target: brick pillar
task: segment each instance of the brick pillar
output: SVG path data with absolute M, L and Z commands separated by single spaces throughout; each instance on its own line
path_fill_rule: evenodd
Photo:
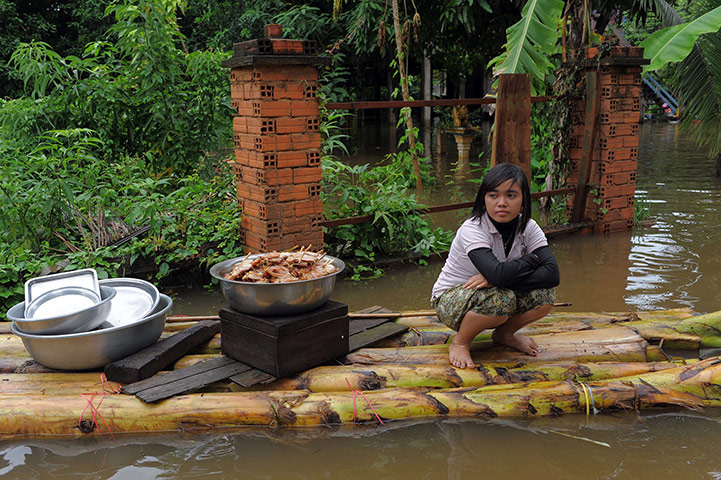
M 639 47 L 611 47 L 600 60 L 596 57 L 598 49 L 587 49 L 587 69 L 598 69 L 600 64 L 598 87 L 600 99 L 600 108 L 595 128 L 595 138 L 591 153 L 591 163 L 587 184 L 591 186 L 585 207 L 584 218 L 594 222 L 594 231 L 602 233 L 625 231 L 633 227 L 634 201 L 638 152 L 638 133 L 642 91 L 641 66 L 649 61 L 642 58 L 643 49 Z M 586 104 L 579 101 L 572 115 L 573 129 L 569 144 L 569 154 L 571 162 L 568 184 L 574 187 L 583 176 L 580 170 L 583 161 L 583 142 L 587 133 L 584 128 Z
M 229 162 L 236 175 L 237 197 L 243 211 L 243 242 L 248 252 L 264 252 L 289 249 L 297 245 L 319 250 L 323 248 L 322 216 L 319 115 L 317 92 L 318 84 L 318 66 L 329 63 L 329 59 L 318 57 L 314 41 L 282 39 L 282 28 L 278 25 L 268 25 L 265 38 L 234 44 L 234 56 L 221 64 L 230 68 L 231 98 L 237 113 L 233 120 L 235 161 Z

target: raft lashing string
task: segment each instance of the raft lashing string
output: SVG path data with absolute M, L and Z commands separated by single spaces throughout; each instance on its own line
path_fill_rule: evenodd
M 354 424 L 357 423 L 357 418 L 356 399 L 358 394 L 360 394 L 369 406 L 380 423 L 380 424 L 384 424 L 384 423 L 378 414 L 375 409 L 367 398 L 362 391 L 353 389 L 348 379 L 346 377 L 345 379 L 350 389 L 353 394 L 353 410 Z
M 582 389 L 585 397 L 586 417 L 590 416 L 590 408 L 594 409 L 593 410 L 593 414 L 596 415 L 600 412 L 595 406 L 595 402 L 592 391 L 589 385 L 583 382 L 578 382 Z M 589 395 L 590 397 L 590 403 L 589 400 Z
M 87 404 L 81 413 L 78 422 L 78 427 L 82 433 L 90 433 L 96 426 L 100 434 L 101 428 L 97 420 L 98 416 L 102 421 L 113 439 L 114 435 L 107 422 L 99 411 L 99 409 L 104 399 L 108 394 L 105 387 L 109 388 L 112 394 L 119 394 L 120 390 L 118 387 L 117 391 L 108 380 L 105 374 L 101 372 L 100 376 L 102 391 L 102 393 L 82 394 L 80 395 L 86 400 Z M 89 406 L 92 413 L 92 420 L 83 420 L 84 415 L 88 408 Z M 93 402 L 98 395 L 101 395 L 98 404 L 94 406 Z

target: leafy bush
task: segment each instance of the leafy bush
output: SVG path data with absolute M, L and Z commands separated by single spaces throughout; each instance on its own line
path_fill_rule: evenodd
M 175 20 L 175 11 L 182 3 L 175 0 L 136 0 L 110 6 L 107 11 L 117 20 L 109 32 L 113 41 L 88 44 L 83 57 L 61 57 L 46 43 L 21 44 L 11 60 L 28 89 L 28 97 L 0 102 L 0 256 L 0 304 L 7 308 L 21 299 L 25 279 L 61 269 L 96 268 L 100 277 L 125 276 L 131 267 L 136 275 L 142 269 L 155 281 L 179 269 L 212 263 L 241 253 L 239 234 L 241 213 L 234 195 L 233 176 L 217 152 L 232 138 L 228 76 L 219 61 L 226 55 L 213 52 L 184 52 Z
M 180 2 L 172 0 L 137 0 L 108 6 L 106 13 L 115 17 L 116 23 L 107 31 L 112 41 L 88 43 L 82 58 L 76 56 L 60 57 L 49 45 L 39 42 L 20 45 L 13 54 L 10 62 L 25 83 L 29 98 L 6 103 L 0 116 L 3 128 L 12 127 L 34 135 L 50 130 L 81 128 L 92 129 L 103 142 L 106 156 L 144 156 L 153 172 L 173 171 L 181 175 L 194 171 L 210 151 L 218 150 L 232 138 L 231 110 L 228 72 L 219 64 L 228 54 L 209 51 L 187 53 L 181 48 L 183 39 L 176 22 L 176 11 Z
M 401 162 L 395 162 L 371 168 L 367 165 L 351 166 L 329 158 L 323 158 L 324 206 L 328 219 L 370 215 L 373 222 L 333 227 L 326 232 L 326 241 L 329 250 L 335 255 L 356 257 L 370 261 L 375 260 L 375 254 L 404 254 L 409 252 L 426 257 L 435 251 L 448 248 L 453 234 L 440 229 L 432 230 L 423 216 L 413 212 L 422 206 L 408 189 L 409 177 L 407 167 Z

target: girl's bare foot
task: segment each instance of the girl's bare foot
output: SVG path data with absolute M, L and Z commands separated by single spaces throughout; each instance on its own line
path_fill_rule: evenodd
M 471 357 L 470 350 L 470 345 L 452 342 L 449 346 L 449 360 L 452 365 L 458 368 L 471 368 L 476 366 Z
M 501 329 L 496 328 L 492 335 L 492 340 L 496 343 L 508 346 L 530 355 L 535 356 L 538 354 L 538 346 L 534 339 L 525 335 L 519 334 L 518 333 L 508 334 L 504 333 Z

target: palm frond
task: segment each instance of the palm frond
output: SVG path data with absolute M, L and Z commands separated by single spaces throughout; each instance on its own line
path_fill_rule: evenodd
M 721 33 L 707 34 L 699 41 L 690 54 L 679 66 L 674 79 L 674 83 L 679 94 L 679 101 L 682 113 L 681 129 L 689 132 L 696 143 L 708 146 L 710 156 L 717 156 L 721 150 Z
M 493 74 L 510 73 L 528 73 L 542 82 L 545 76 L 553 67 L 549 57 L 557 51 L 557 41 L 560 35 L 558 26 L 564 3 L 563 0 L 529 0 L 523 8 L 521 20 L 507 29 L 507 41 L 504 47 L 505 51 L 500 55 L 489 62 L 489 66 L 495 66 Z
M 644 57 L 650 59 L 651 63 L 644 68 L 644 72 L 657 70 L 669 63 L 681 61 L 689 55 L 699 36 L 707 33 L 716 32 L 721 28 L 721 6 L 712 10 L 692 21 L 665 28 L 651 35 L 640 44 L 644 49 Z

